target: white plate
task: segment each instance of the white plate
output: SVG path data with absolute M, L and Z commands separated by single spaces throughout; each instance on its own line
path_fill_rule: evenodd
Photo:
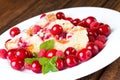
M 112 32 L 108 38 L 108 40 L 104 49 L 96 56 L 88 61 L 81 64 L 72 68 L 67 69 L 57 72 L 52 72 L 45 75 L 41 74 L 36 74 L 30 71 L 22 71 L 24 72 L 17 71 L 11 68 L 9 64 L 6 60 L 0 59 L 0 80 L 26 80 L 24 79 L 31 80 L 65 80 L 72 80 L 80 78 L 90 74 L 94 72 L 99 70 L 108 65 L 118 58 L 120 56 L 120 52 L 119 48 L 120 44 L 120 13 L 116 11 L 108 9 L 103 8 L 89 7 L 76 7 L 78 8 L 73 8 L 65 9 L 54 11 L 53 12 L 63 11 L 67 16 L 70 16 L 74 18 L 78 18 L 82 19 L 88 16 L 92 16 L 96 17 L 99 22 L 101 22 L 109 24 L 112 30 Z M 31 25 L 35 23 L 39 18 L 39 16 L 36 16 L 21 23 L 17 25 L 21 30 L 22 30 L 29 27 Z M 4 43 L 9 37 L 9 31 L 7 31 L 1 35 L 0 38 L 0 48 L 2 48 L 4 47 Z

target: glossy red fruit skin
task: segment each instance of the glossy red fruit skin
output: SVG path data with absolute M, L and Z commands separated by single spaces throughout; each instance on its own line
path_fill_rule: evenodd
M 24 65 L 25 69 L 31 70 L 32 69 L 32 65 L 31 64 L 27 64 L 25 61 Z
M 99 30 L 97 30 L 100 35 L 103 35 L 108 36 L 109 35 L 111 31 L 109 25 L 105 24 L 103 25 L 102 25 L 97 29 Z
M 20 33 L 20 29 L 17 27 L 13 27 L 10 31 L 9 33 L 11 37 L 14 37 Z
M 17 50 L 15 55 L 17 56 L 15 57 L 18 57 L 22 59 L 23 59 L 27 58 L 27 54 L 28 54 L 26 50 L 22 48 L 21 48 Z
M 78 23 L 78 26 L 81 26 L 86 28 L 88 26 L 85 24 L 85 20 L 87 19 L 83 19 L 82 21 Z
M 92 16 L 90 16 L 86 18 L 85 21 L 85 25 L 88 27 L 90 27 L 90 24 L 95 21 L 96 21 L 96 18 Z
M 98 35 L 96 31 L 89 29 L 87 29 L 88 35 L 88 36 L 92 36 L 96 38 Z
M 57 24 L 55 24 L 50 30 L 50 32 L 54 35 L 58 35 L 63 32 L 63 30 L 62 26 L 61 26 Z
M 0 58 L 5 59 L 7 58 L 8 54 L 6 49 L 0 49 Z
M 43 49 L 39 51 L 38 56 L 39 57 L 45 57 L 45 55 L 47 51 L 46 49 Z
M 92 59 L 92 52 L 89 50 L 85 48 L 81 50 L 76 53 L 77 58 L 81 61 L 83 62 L 89 60 L 91 57 Z
M 101 41 L 97 40 L 96 39 L 94 43 L 98 46 L 100 51 L 105 47 L 105 44 Z
M 54 57 L 52 56 L 56 56 L 56 54 L 57 50 L 55 49 L 50 49 L 52 50 L 48 50 L 45 54 L 45 57 L 50 58 Z
M 75 48 L 71 47 L 68 47 L 67 50 L 66 48 L 64 52 L 65 56 L 70 55 L 76 55 L 76 51 L 77 52 Z
M 55 36 L 56 39 L 61 40 L 66 39 L 66 37 L 67 33 L 65 32 L 64 32 L 60 33 L 60 34 Z
M 24 60 L 23 60 L 19 58 L 15 58 L 11 60 L 10 63 L 11 67 L 16 70 L 23 70 L 24 68 Z
M 65 20 L 67 20 L 71 22 L 74 20 L 70 17 L 66 17 Z
M 68 55 L 67 57 L 66 55 L 65 62 L 66 66 L 68 67 L 72 67 L 77 65 L 78 64 L 78 60 L 77 60 L 76 56 L 72 55 Z
M 81 22 L 82 21 L 78 18 L 77 18 L 73 20 L 72 19 L 72 24 L 74 24 L 75 26 L 79 25 L 77 24 Z
M 99 51 L 99 49 L 97 45 L 93 42 L 89 42 L 86 47 L 86 49 L 90 50 L 92 52 L 93 56 L 97 55 Z
M 17 57 L 15 56 L 16 54 L 17 49 L 11 49 L 9 50 L 8 51 L 8 59 L 11 60 Z
M 35 24 L 32 28 L 33 34 L 35 34 L 40 31 L 41 27 L 42 26 L 36 25 Z
M 88 36 L 89 40 L 89 42 L 94 42 L 95 41 L 95 37 L 93 36 Z
M 32 71 L 36 73 L 41 73 L 42 69 L 42 65 L 38 62 L 40 61 L 33 61 L 32 65 L 31 66 Z
M 104 43 L 107 41 L 107 37 L 104 35 L 100 35 L 96 37 L 96 40 L 98 40 Z
M 62 59 L 58 58 L 56 61 L 56 66 L 58 70 L 63 70 L 65 67 L 64 61 Z
M 62 12 L 57 12 L 56 15 L 57 19 L 65 19 L 65 14 Z
M 99 23 L 96 21 L 92 22 L 90 25 L 90 29 L 93 30 L 97 30 L 99 27 Z

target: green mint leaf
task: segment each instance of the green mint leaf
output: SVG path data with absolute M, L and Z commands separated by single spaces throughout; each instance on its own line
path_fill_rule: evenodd
M 52 65 L 51 71 L 53 72 L 57 72 L 59 70 L 56 68 L 57 67 Z
M 55 64 L 56 60 L 57 60 L 58 56 L 55 56 L 51 58 L 49 62 L 49 63 L 54 64 Z
M 40 44 L 40 50 L 44 49 L 49 50 L 54 48 L 54 40 L 50 40 L 46 41 Z
M 44 65 L 43 64 L 42 71 L 43 75 L 44 74 L 48 73 L 51 69 L 51 66 L 48 64 Z
M 59 70 L 56 68 L 56 61 L 58 57 L 56 56 L 51 58 L 40 57 L 39 60 L 39 61 L 42 66 L 42 73 L 45 74 L 49 72 L 50 71 L 55 72 Z
M 41 65 L 46 65 L 49 61 L 49 59 L 44 57 L 40 57 L 42 58 L 39 58 L 39 61 Z
M 32 64 L 33 61 L 38 60 L 38 58 L 25 58 L 25 62 L 28 64 Z
M 49 63 L 51 67 L 51 71 L 54 72 L 58 71 L 58 69 L 56 67 L 56 61 L 58 57 L 59 56 L 54 56 L 54 57 L 50 59 Z

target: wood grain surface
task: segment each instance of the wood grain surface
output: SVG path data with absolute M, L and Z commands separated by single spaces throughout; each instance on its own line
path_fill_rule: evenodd
M 102 7 L 117 10 L 115 11 L 120 11 L 120 0 L 0 0 L 0 34 L 1 34 L 8 29 L 17 24 L 27 19 L 40 14 L 43 13 L 55 10 L 67 8 L 76 7 L 83 7 L 87 6 L 96 7 Z M 94 73 L 79 79 L 76 80 L 120 80 L 120 58 L 118 59 L 111 64 L 104 68 Z

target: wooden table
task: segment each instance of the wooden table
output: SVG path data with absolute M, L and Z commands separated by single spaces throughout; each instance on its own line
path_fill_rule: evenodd
M 60 9 L 74 7 L 92 6 L 97 7 L 103 7 L 113 9 L 119 11 L 120 11 L 120 0 L 0 0 L 0 34 L 4 32 L 6 30 L 20 22 L 32 17 L 46 12 L 55 10 Z M 82 78 L 78 79 L 79 80 L 120 80 L 120 58 L 118 59 L 108 66 L 92 74 Z

